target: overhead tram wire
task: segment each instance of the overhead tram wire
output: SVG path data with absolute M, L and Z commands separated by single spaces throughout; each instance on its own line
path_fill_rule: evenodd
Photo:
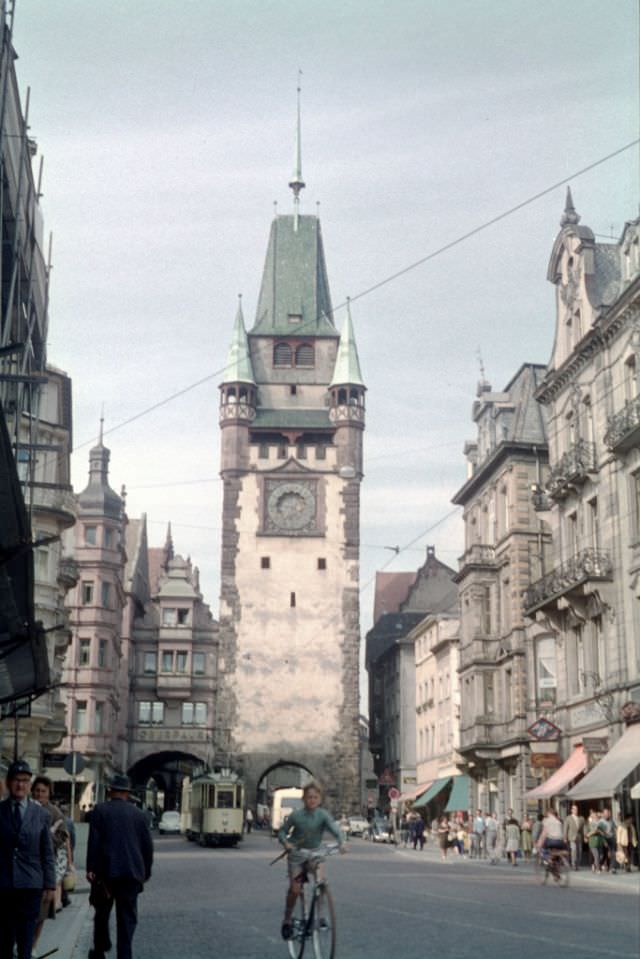
M 350 302 L 354 302 L 367 296 L 475 236 L 579 177 L 593 170 L 634 147 L 640 145 L 640 136 L 632 141 L 565 177 L 472 229 L 398 271 L 349 298 Z M 142 418 L 150 413 L 193 390 L 216 377 L 223 375 L 227 368 L 226 365 L 162 399 L 143 410 L 104 431 L 104 435 L 114 432 Z M 349 301 L 345 300 L 332 309 L 332 314 L 346 307 Z M 94 442 L 93 438 L 76 445 L 74 452 Z M 315 318 L 297 327 L 297 334 L 303 331 L 307 324 L 315 324 Z

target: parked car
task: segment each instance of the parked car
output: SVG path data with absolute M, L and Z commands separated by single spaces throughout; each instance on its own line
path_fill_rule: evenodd
M 176 811 L 167 811 L 163 813 L 158 825 L 158 830 L 161 835 L 169 833 L 180 833 L 181 822 L 180 819 L 180 814 Z
M 364 817 L 358 816 L 348 818 L 348 828 L 349 836 L 364 836 L 369 830 L 369 822 Z
M 393 837 L 390 824 L 387 820 L 379 819 L 375 819 L 370 823 L 369 834 L 369 838 L 374 842 L 388 843 L 393 841 Z

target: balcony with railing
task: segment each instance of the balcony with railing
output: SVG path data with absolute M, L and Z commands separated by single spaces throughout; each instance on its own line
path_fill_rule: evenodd
M 583 485 L 588 478 L 589 474 L 595 472 L 596 468 L 595 445 L 590 442 L 580 439 L 568 450 L 564 453 L 560 459 L 551 469 L 546 485 L 546 490 L 549 496 L 555 500 L 563 499 Z
M 620 411 L 608 417 L 607 424 L 607 430 L 604 436 L 604 442 L 608 449 L 614 452 L 624 452 L 640 444 L 640 396 L 626 402 Z
M 529 587 L 525 592 L 524 600 L 525 614 L 531 616 L 537 611 L 546 607 L 554 606 L 559 598 L 574 593 L 583 595 L 589 591 L 589 584 L 595 582 L 611 582 L 613 569 L 609 554 L 602 550 L 590 548 L 579 552 L 571 559 L 557 567 Z

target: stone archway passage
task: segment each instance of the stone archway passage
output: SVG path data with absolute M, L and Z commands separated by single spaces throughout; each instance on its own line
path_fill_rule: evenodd
M 154 812 L 179 809 L 182 783 L 185 776 L 193 777 L 195 771 L 201 771 L 203 767 L 202 760 L 192 754 L 175 751 L 164 751 L 145 756 L 129 768 L 128 774 L 131 779 L 134 792 L 140 799 L 144 806 L 150 806 Z M 151 784 L 155 783 L 155 790 Z

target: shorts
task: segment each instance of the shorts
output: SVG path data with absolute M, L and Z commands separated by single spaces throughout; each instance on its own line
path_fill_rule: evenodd
M 309 850 L 302 851 L 294 849 L 288 852 L 287 855 L 288 875 L 291 880 L 298 878 L 302 874 L 304 865 L 309 858 L 308 854 Z

